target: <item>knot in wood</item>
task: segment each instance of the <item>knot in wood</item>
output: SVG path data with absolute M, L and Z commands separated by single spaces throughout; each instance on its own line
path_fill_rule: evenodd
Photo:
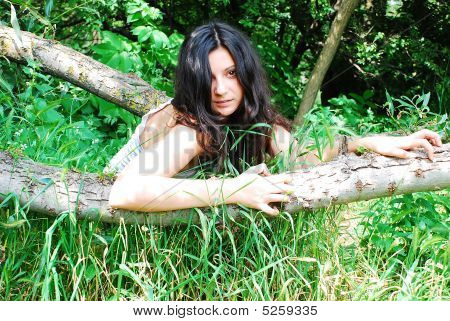
M 391 195 L 394 193 L 397 187 L 395 182 L 390 182 L 388 185 L 388 194 Z
M 342 169 L 341 167 L 341 172 L 345 174 L 350 174 L 351 172 L 351 170 L 347 167 L 343 167 Z
M 364 189 L 365 185 L 360 179 L 358 179 L 355 184 L 356 189 L 360 192 Z
M 113 215 L 115 214 L 117 210 L 115 208 L 109 207 L 107 211 L 108 211 L 108 212 L 111 216 L 115 216 Z
M 415 176 L 420 178 L 424 178 L 424 171 L 421 169 L 419 168 L 415 170 Z

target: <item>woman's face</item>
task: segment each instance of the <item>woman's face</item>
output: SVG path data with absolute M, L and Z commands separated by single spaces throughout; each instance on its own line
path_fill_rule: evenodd
M 244 95 L 244 91 L 237 77 L 235 62 L 228 50 L 222 47 L 219 47 L 209 53 L 209 62 L 212 75 L 211 91 L 212 103 L 212 110 L 223 116 L 228 116 L 234 113 L 240 105 Z

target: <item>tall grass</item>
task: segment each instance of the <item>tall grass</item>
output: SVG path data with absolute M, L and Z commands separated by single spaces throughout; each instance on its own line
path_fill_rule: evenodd
M 172 227 L 109 225 L 97 222 L 73 221 L 67 212 L 54 219 L 27 213 L 26 220 L 16 226 L 2 225 L 1 234 L 2 258 L 0 280 L 0 299 L 5 300 L 131 300 L 135 299 L 160 300 L 345 300 L 449 299 L 448 267 L 426 255 L 409 262 L 396 252 L 387 256 L 368 245 L 364 247 L 356 242 L 342 241 L 343 235 L 353 231 L 341 230 L 342 212 L 336 208 L 308 213 L 300 213 L 294 216 L 284 213 L 278 218 L 269 220 L 260 214 L 243 211 L 244 218 L 238 222 L 230 222 L 224 215 L 225 223 L 218 225 L 214 219 L 203 219 L 202 224 Z M 9 217 L 18 215 L 16 200 L 11 199 L 8 208 L 1 209 L 1 222 L 7 222 Z M 224 214 L 217 210 L 217 218 Z M 444 242 L 440 246 L 449 246 Z

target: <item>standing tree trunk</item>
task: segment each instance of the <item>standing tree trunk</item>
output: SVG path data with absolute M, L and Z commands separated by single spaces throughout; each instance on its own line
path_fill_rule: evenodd
M 338 9 L 337 15 L 333 21 L 326 41 L 303 93 L 302 100 L 297 114 L 294 120 L 294 125 L 303 125 L 304 117 L 313 105 L 326 73 L 331 63 L 339 45 L 342 35 L 352 13 L 355 9 L 359 2 L 359 0 L 342 0 Z

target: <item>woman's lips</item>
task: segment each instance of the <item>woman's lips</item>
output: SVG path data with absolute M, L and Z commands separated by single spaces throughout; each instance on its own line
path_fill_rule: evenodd
M 233 100 L 231 98 L 230 100 L 226 100 L 214 101 L 215 102 L 213 103 L 219 107 L 225 107 L 229 105 Z

